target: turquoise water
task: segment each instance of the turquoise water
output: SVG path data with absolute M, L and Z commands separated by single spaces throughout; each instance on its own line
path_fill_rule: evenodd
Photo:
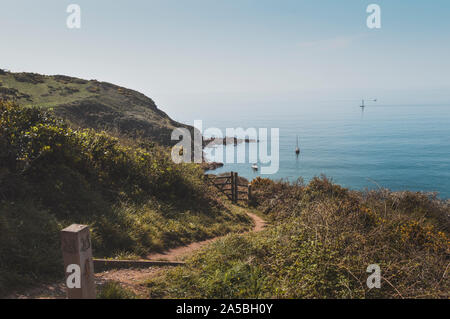
M 223 129 L 230 127 L 280 128 L 280 161 L 279 170 L 275 175 L 260 175 L 275 179 L 285 178 L 292 181 L 301 176 L 307 183 L 312 177 L 324 174 L 340 185 L 354 189 L 377 188 L 377 184 L 393 190 L 436 191 L 441 198 L 450 198 L 450 105 L 370 105 L 363 109 L 352 103 L 319 103 L 298 107 L 245 111 L 212 115 L 203 121 L 203 128 L 214 126 Z M 261 174 L 251 169 L 251 164 L 227 164 L 214 172 L 234 171 L 247 178 L 252 179 Z M 297 158 L 294 152 L 297 134 L 300 140 L 301 155 Z

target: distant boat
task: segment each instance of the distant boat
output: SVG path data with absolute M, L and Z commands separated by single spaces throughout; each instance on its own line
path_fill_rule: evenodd
M 362 100 L 362 105 L 360 107 L 364 108 L 365 107 L 364 100 Z
M 298 137 L 297 135 L 297 139 L 295 152 L 298 156 L 300 152 L 300 150 L 298 142 Z
M 251 166 L 253 170 L 257 171 L 258 170 L 258 166 L 256 163 Z

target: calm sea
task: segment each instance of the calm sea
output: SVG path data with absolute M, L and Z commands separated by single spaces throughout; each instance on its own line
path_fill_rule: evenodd
M 225 128 L 249 127 L 262 128 L 279 128 L 280 136 L 280 160 L 279 171 L 273 175 L 261 175 L 273 179 L 285 178 L 292 181 L 301 176 L 307 183 L 312 177 L 324 174 L 340 185 L 354 189 L 377 188 L 377 184 L 393 190 L 436 191 L 441 198 L 450 198 L 450 105 L 381 105 L 377 103 L 371 103 L 363 109 L 353 102 L 326 102 L 279 108 L 245 109 L 235 112 L 224 112 L 213 114 L 203 113 L 203 127 L 218 127 L 225 132 Z M 250 179 L 260 176 L 260 172 L 254 172 L 249 162 L 245 164 L 227 164 L 214 172 L 236 171 L 240 175 Z M 300 157 L 295 156 L 296 135 L 299 135 Z

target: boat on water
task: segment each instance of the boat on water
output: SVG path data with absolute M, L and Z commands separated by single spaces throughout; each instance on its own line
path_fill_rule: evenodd
M 298 142 L 298 137 L 297 135 L 297 139 L 295 152 L 298 156 L 300 154 L 300 150 Z
M 253 170 L 257 171 L 258 170 L 258 166 L 255 162 L 254 164 L 251 165 L 253 166 L 251 166 Z
M 360 107 L 363 108 L 365 107 L 365 103 L 364 102 L 366 101 L 362 100 L 362 103 Z

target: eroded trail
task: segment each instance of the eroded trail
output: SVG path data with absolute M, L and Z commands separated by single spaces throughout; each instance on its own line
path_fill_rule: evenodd
M 132 291 L 140 296 L 145 297 L 146 288 L 141 283 L 150 278 L 157 275 L 172 267 L 151 267 L 143 269 L 122 269 L 106 271 L 94 274 L 97 287 L 109 281 L 114 281 L 118 282 L 124 287 Z M 197 242 L 184 246 L 175 248 L 162 253 L 148 255 L 147 259 L 155 261 L 161 260 L 168 261 L 180 261 L 191 255 L 196 251 L 211 243 L 225 236 L 220 236 L 205 241 Z M 16 293 L 6 297 L 13 299 L 36 299 L 40 298 L 49 299 L 58 299 L 65 298 L 65 287 L 63 282 L 57 284 L 45 285 L 37 288 L 31 289 L 24 293 Z M 253 232 L 259 232 L 263 230 L 267 223 L 259 216 L 241 207 L 234 208 L 244 211 L 253 221 L 254 225 L 252 230 L 241 234 Z
M 112 270 L 96 274 L 96 279 L 104 282 L 109 281 L 116 281 L 121 283 L 121 285 L 133 291 L 138 295 L 145 296 L 146 289 L 141 284 L 142 282 L 167 270 L 167 267 L 153 267 L 146 269 L 132 269 Z M 197 242 L 184 246 L 175 248 L 162 253 L 148 255 L 147 259 L 154 261 L 162 260 L 167 261 L 181 261 L 185 258 L 191 255 L 196 251 L 213 242 L 225 236 L 220 236 L 205 241 Z M 262 218 L 255 214 L 250 212 L 244 208 L 239 207 L 239 209 L 246 213 L 253 221 L 254 225 L 251 231 L 241 233 L 241 235 L 252 232 L 260 232 L 265 228 L 266 223 Z
M 169 261 L 181 261 L 185 257 L 189 255 L 208 244 L 213 242 L 224 237 L 221 236 L 207 240 L 193 243 L 188 245 L 175 248 L 162 253 L 156 253 L 148 255 L 146 259 L 158 261 L 160 260 Z M 245 211 L 246 214 L 252 219 L 254 223 L 254 228 L 249 232 L 258 232 L 264 229 L 266 224 L 264 220 L 260 217 L 255 214 Z

